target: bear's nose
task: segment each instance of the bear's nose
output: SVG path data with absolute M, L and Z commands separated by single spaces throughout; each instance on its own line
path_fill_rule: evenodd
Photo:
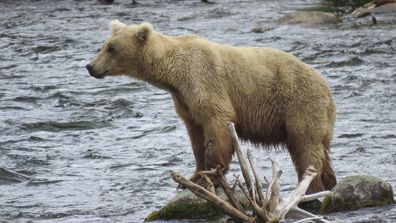
M 87 63 L 86 68 L 91 76 L 96 77 L 96 75 L 93 69 L 92 65 L 88 64 Z
M 93 68 L 89 63 L 88 65 L 87 63 L 86 68 L 89 72 L 90 74 L 93 73 Z

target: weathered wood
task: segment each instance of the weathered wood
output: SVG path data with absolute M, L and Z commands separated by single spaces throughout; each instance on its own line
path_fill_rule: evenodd
M 219 167 L 213 170 L 200 172 L 204 178 L 209 179 L 208 175 L 217 182 L 222 188 L 227 196 L 230 203 L 225 202 L 215 194 L 208 191 L 204 188 L 188 180 L 179 174 L 172 172 L 172 178 L 177 182 L 198 196 L 206 200 L 216 207 L 222 210 L 236 221 L 249 222 L 271 222 L 271 223 L 284 221 L 285 217 L 299 219 L 303 219 L 298 222 L 312 222 L 327 223 L 331 222 L 320 217 L 296 207 L 300 201 L 307 201 L 330 195 L 332 193 L 327 191 L 309 195 L 305 195 L 306 190 L 317 174 L 316 170 L 311 166 L 306 170 L 301 180 L 294 191 L 293 191 L 285 198 L 281 197 L 280 190 L 279 179 L 282 173 L 275 158 L 270 157 L 272 165 L 272 178 L 270 181 L 265 196 L 253 161 L 251 149 L 247 155 L 255 181 L 253 182 L 250 176 L 250 172 L 245 158 L 241 150 L 235 128 L 233 123 L 227 123 L 233 142 L 233 146 L 237 155 L 243 176 L 246 184 L 246 189 L 237 177 L 236 183 L 244 193 L 249 202 L 253 208 L 256 218 L 245 213 L 238 200 L 234 196 L 233 191 L 227 183 L 224 176 L 224 172 Z
M 317 174 L 315 169 L 311 166 L 310 166 L 305 172 L 302 179 L 298 184 L 295 190 L 291 193 L 284 199 L 280 202 L 275 211 L 275 215 L 279 216 L 284 219 L 284 217 L 289 210 L 293 207 L 297 206 L 299 202 L 305 194 L 306 191 L 311 182 Z
M 333 194 L 329 191 L 321 191 L 323 192 L 319 192 L 314 194 L 305 195 L 301 198 L 300 202 L 305 202 L 315 200 L 322 197 L 330 196 Z
M 256 219 L 253 217 L 251 217 L 240 211 L 221 199 L 219 197 L 212 193 L 208 191 L 204 188 L 194 183 L 186 178 L 175 172 L 172 172 L 171 175 L 173 180 L 178 183 L 182 185 L 196 195 L 206 200 L 215 206 L 219 208 L 235 220 L 245 222 L 252 222 Z
M 268 187 L 266 195 L 266 199 L 268 204 L 267 206 L 264 206 L 261 208 L 265 208 L 271 213 L 276 210 L 276 206 L 277 208 L 279 201 L 280 203 L 280 190 L 279 179 L 282 173 L 282 172 L 279 168 L 278 162 L 271 155 L 270 159 L 272 164 L 272 179 Z
M 240 211 L 244 212 L 243 211 L 243 208 L 239 201 L 235 198 L 233 191 L 228 184 L 224 176 L 220 171 L 217 179 L 216 179 L 220 186 L 223 190 L 228 198 L 232 206 Z
M 252 155 L 252 151 L 249 147 L 247 151 L 247 155 L 250 165 L 251 169 L 255 179 L 255 183 L 257 190 L 257 191 L 259 198 L 260 201 L 264 201 L 264 197 L 262 183 L 261 185 L 260 178 L 258 176 L 254 163 Z
M 238 159 L 241 169 L 242 174 L 248 189 L 250 196 L 252 196 L 252 191 L 250 187 L 252 181 L 250 175 L 248 166 L 246 161 L 243 155 L 237 133 L 236 132 L 234 123 L 228 122 L 227 125 L 230 135 L 232 139 L 232 145 L 234 149 Z
M 293 223 L 302 222 L 309 222 L 326 223 L 330 223 L 332 222 L 324 219 L 323 218 L 323 217 L 315 215 L 311 213 L 297 207 L 293 208 L 291 208 L 286 215 L 287 218 L 300 219 L 302 219 L 298 221 Z

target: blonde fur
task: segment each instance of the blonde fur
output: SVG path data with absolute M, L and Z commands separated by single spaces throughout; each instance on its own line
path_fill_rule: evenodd
M 115 61 L 109 69 L 112 75 L 125 74 L 142 80 L 169 91 L 172 95 L 176 111 L 183 120 L 188 130 L 197 164 L 196 171 L 213 168 L 219 165 L 228 169 L 233 152 L 230 137 L 226 126 L 226 122 L 234 122 L 240 138 L 262 145 L 285 145 L 290 153 L 300 180 L 307 166 L 312 165 L 320 172 L 307 191 L 311 193 L 331 188 L 337 183 L 329 156 L 329 147 L 333 132 L 335 117 L 335 106 L 327 82 L 317 71 L 288 53 L 269 48 L 237 47 L 216 43 L 193 36 L 181 36 L 177 37 L 167 36 L 154 31 L 152 27 L 143 44 L 122 36 L 133 36 L 141 30 L 142 25 L 134 25 L 126 30 L 120 31 L 118 36 L 111 36 L 104 45 L 117 43 L 123 46 L 123 57 Z M 100 62 L 107 52 L 101 52 L 92 64 L 96 70 L 103 70 L 108 65 Z M 198 182 L 199 176 L 195 174 L 192 179 Z M 124 59 L 131 64 L 125 65 Z M 121 73 L 119 67 L 125 67 Z
M 118 20 L 114 20 L 110 22 L 110 28 L 112 33 L 114 33 L 123 28 L 127 26 L 126 24 L 122 23 L 117 19 Z

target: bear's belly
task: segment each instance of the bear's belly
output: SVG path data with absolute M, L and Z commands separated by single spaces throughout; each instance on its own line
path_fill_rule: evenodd
M 269 145 L 274 145 L 285 144 L 287 136 L 285 128 L 283 123 L 269 123 L 271 122 L 263 123 L 258 122 L 250 123 L 242 121 L 236 125 L 236 130 L 241 139 L 245 141 L 248 141 L 254 144 L 266 146 Z M 246 120 L 245 118 L 240 120 Z

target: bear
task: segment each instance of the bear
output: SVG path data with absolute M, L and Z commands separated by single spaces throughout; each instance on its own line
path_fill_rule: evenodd
M 96 56 L 86 67 L 90 75 L 99 79 L 109 76 L 126 75 L 145 82 L 167 91 L 171 94 L 176 112 L 184 122 L 190 139 L 196 163 L 195 172 L 191 178 L 193 182 L 202 182 L 199 172 L 219 166 L 228 170 L 234 152 L 230 135 L 226 123 L 233 122 L 239 137 L 243 140 L 270 148 L 279 146 L 288 150 L 300 181 L 306 169 L 311 165 L 317 170 L 318 174 L 308 187 L 307 194 L 331 189 L 337 183 L 329 153 L 335 119 L 335 104 L 327 81 L 315 69 L 289 53 L 270 48 L 248 47 L 240 47 L 217 43 L 193 35 L 169 36 L 156 31 L 150 23 L 146 23 L 127 25 L 117 20 L 110 23 L 111 35 L 104 43 Z

